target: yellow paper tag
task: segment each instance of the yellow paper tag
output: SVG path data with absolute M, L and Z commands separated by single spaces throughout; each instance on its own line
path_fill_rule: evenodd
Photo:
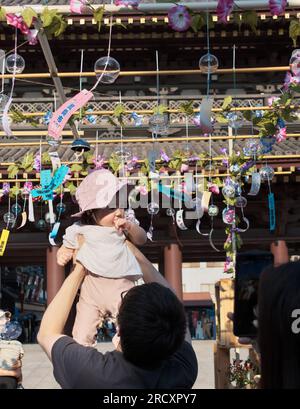
M 0 239 L 0 256 L 4 256 L 3 255 L 5 251 L 8 240 L 10 233 L 10 231 L 6 229 L 3 229 L 2 232 Z

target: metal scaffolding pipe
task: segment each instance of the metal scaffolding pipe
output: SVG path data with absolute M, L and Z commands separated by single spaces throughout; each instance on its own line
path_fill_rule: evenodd
M 258 135 L 241 135 L 237 136 L 189 136 L 189 138 L 183 137 L 163 137 L 156 140 L 157 143 L 168 142 L 185 142 L 188 140 L 189 142 L 198 141 L 221 140 L 236 140 L 253 139 L 257 139 L 261 137 Z M 33 141 L 35 142 L 0 142 L 0 148 L 11 148 L 19 146 L 24 146 L 29 147 L 40 146 L 40 142 L 43 145 L 48 145 L 48 142 Z M 89 139 L 88 141 L 91 145 L 100 144 L 116 144 L 121 142 L 121 138 L 117 139 L 113 139 L 109 140 L 105 139 Z M 122 139 L 122 143 L 149 143 L 154 142 L 150 136 L 149 138 L 134 138 Z M 286 135 L 288 139 L 289 137 L 300 138 L 300 133 L 291 133 Z M 73 142 L 73 140 L 63 140 L 60 145 L 71 145 Z M 43 135 L 47 135 L 47 131 L 42 131 L 38 134 Z M 4 131 L 0 132 L 0 136 L 5 136 Z M 80 135 L 84 135 L 84 132 L 80 131 Z M 20 136 L 21 131 L 19 131 L 18 136 Z M 28 136 L 29 132 L 25 131 Z M 73 134 L 70 131 L 69 134 Z
M 151 12 L 156 13 L 164 13 L 169 11 L 174 5 L 174 3 L 161 3 L 157 2 L 155 3 L 141 3 L 137 9 L 128 8 L 121 6 L 110 5 L 108 4 L 104 5 L 105 9 L 105 14 L 109 13 L 118 14 L 128 14 L 147 13 Z M 236 6 L 244 10 L 269 10 L 269 4 L 268 0 L 238 0 L 234 2 Z M 216 11 L 217 5 L 217 1 L 196 1 L 187 3 L 183 1 L 178 3 L 178 4 L 187 6 L 191 10 L 196 12 L 209 10 L 211 12 Z M 70 14 L 70 9 L 69 5 L 57 5 L 53 6 L 46 6 L 50 9 L 54 9 L 63 14 Z M 26 6 L 9 6 L 4 8 L 10 13 L 15 13 L 22 12 Z M 295 8 L 300 7 L 300 0 L 289 0 L 286 7 Z M 28 4 L 32 8 L 38 13 L 41 13 L 45 6 Z M 93 4 L 94 9 L 95 8 L 99 7 L 99 4 Z
M 230 74 L 234 72 L 238 74 L 244 73 L 245 74 L 251 73 L 266 72 L 285 72 L 291 68 L 288 66 L 277 66 L 275 67 L 257 67 L 237 68 L 234 70 L 232 68 L 220 69 L 216 70 L 215 74 Z M 204 75 L 199 69 L 194 70 L 160 70 L 158 75 Z M 96 76 L 95 72 L 58 72 L 57 77 L 65 78 L 84 77 L 94 77 Z M 124 77 L 135 76 L 156 76 L 158 71 L 121 71 L 119 75 Z M 16 74 L 14 78 L 21 79 L 27 79 L 36 78 L 40 79 L 45 78 L 51 78 L 51 73 L 28 73 L 26 74 Z M 14 74 L 3 74 L 5 75 L 0 75 L 0 79 L 12 79 Z M 97 74 L 98 75 L 100 71 L 98 71 Z

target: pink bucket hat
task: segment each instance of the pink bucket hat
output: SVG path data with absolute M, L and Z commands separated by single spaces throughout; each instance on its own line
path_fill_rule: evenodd
M 77 189 L 75 196 L 80 208 L 80 212 L 72 215 L 72 217 L 80 217 L 84 212 L 88 210 L 106 208 L 112 201 L 115 195 L 123 186 L 127 185 L 127 181 L 121 181 L 116 177 L 109 171 L 105 169 L 101 169 L 93 172 L 86 176 Z

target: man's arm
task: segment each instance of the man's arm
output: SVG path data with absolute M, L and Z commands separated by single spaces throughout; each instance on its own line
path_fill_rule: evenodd
M 127 229 L 127 236 L 132 243 L 136 245 L 140 246 L 146 243 L 147 239 L 147 235 L 144 229 L 142 228 L 138 225 L 130 222 L 130 223 Z
M 174 290 L 163 276 L 159 272 L 148 259 L 144 256 L 142 252 L 134 246 L 131 242 L 127 242 L 128 246 L 136 258 L 140 266 L 143 273 L 143 278 L 146 283 L 150 283 L 155 282 L 160 284 L 168 288 L 176 294 Z M 185 339 L 188 343 L 191 343 L 191 337 L 190 332 L 188 326 L 187 327 Z
M 51 351 L 54 344 L 57 340 L 64 335 L 63 331 L 72 306 L 78 290 L 85 275 L 85 268 L 79 263 L 76 264 L 73 270 L 64 282 L 62 286 L 46 310 L 42 319 L 39 331 L 37 337 L 38 342 L 47 354 L 51 361 Z

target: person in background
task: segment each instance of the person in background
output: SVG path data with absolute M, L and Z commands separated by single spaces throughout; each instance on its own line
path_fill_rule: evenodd
M 11 313 L 0 310 L 0 389 L 23 389 L 22 384 L 22 372 L 21 370 L 22 362 L 21 362 L 24 352 L 21 342 L 12 339 L 19 337 L 20 333 L 19 330 L 14 323 L 10 324 Z
M 77 262 L 74 269 L 65 281 L 57 294 L 48 307 L 43 317 L 38 335 L 38 341 L 47 354 L 53 365 L 55 378 L 62 388 L 75 389 L 161 389 L 175 388 L 191 389 L 196 379 L 198 371 L 197 359 L 191 344 L 191 339 L 187 324 L 183 305 L 164 278 L 134 245 L 128 243 L 142 270 L 145 284 L 133 287 L 123 294 L 117 319 L 117 333 L 113 340 L 116 349 L 105 354 L 99 352 L 94 348 L 81 345 L 71 338 L 63 335 L 63 330 L 78 289 L 85 276 L 85 271 L 82 265 Z
M 260 386 L 264 389 L 300 389 L 300 281 L 300 262 L 291 262 L 275 267 L 270 267 L 262 272 L 260 280 L 258 298 L 258 345 L 260 353 L 261 367 L 261 373 Z

